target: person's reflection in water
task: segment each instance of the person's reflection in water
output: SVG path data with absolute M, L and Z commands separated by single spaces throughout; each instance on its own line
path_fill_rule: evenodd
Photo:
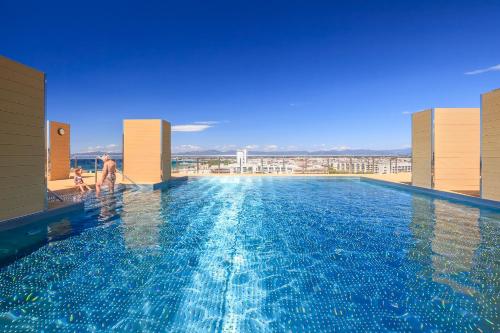
M 50 224 L 48 226 L 48 232 L 47 236 L 49 242 L 61 239 L 68 237 L 72 234 L 73 230 L 71 223 L 71 222 L 68 218 L 64 218 L 62 219 L 56 223 Z
M 124 210 L 121 216 L 125 243 L 128 249 L 142 250 L 146 249 L 150 251 L 158 249 L 160 240 L 160 225 L 163 220 L 161 213 L 162 211 L 162 191 L 155 191 L 146 194 L 135 192 L 124 192 L 122 197 Z
M 107 194 L 109 195 L 105 195 L 99 196 L 97 197 L 100 208 L 100 212 L 99 219 L 100 222 L 106 222 L 115 217 L 117 213 L 117 200 L 114 194 Z

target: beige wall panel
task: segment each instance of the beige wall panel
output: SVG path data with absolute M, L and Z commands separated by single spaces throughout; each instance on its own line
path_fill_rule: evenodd
M 431 129 L 432 123 L 431 110 L 421 111 L 412 115 L 412 184 L 415 186 L 430 188 L 431 186 L 431 152 L 432 148 L 431 143 L 432 133 Z
M 162 121 L 162 180 L 165 181 L 171 178 L 171 127 L 170 123 L 166 121 Z
M 480 112 L 478 108 L 436 108 L 434 111 L 434 188 L 439 190 L 460 191 L 479 191 L 480 183 Z
M 30 144 L 33 142 L 33 136 L 25 135 L 14 135 L 10 134 L 0 133 L 0 143 L 5 144 L 17 144 L 21 145 Z
M 37 176 L 31 175 L 15 175 L 10 177 L 4 176 L 0 177 L 0 186 L 3 190 L 4 189 L 10 186 L 18 186 L 16 185 L 12 185 L 18 182 L 22 182 L 29 181 L 31 184 L 42 185 L 46 182 L 45 181 L 44 179 L 40 180 Z M 14 183 L 13 180 L 17 180 Z
M 44 73 L 32 68 L 17 62 L 11 60 L 5 57 L 0 56 L 0 67 L 2 70 L 10 70 L 20 74 L 27 78 L 31 78 L 36 79 L 38 83 L 43 85 L 44 81 Z
M 0 200 L 3 202 L 9 202 L 11 199 L 14 204 L 16 200 L 21 200 L 25 197 L 37 197 L 39 190 L 44 188 L 44 181 L 43 183 L 33 184 L 11 184 L 6 187 L 4 191 L 0 191 Z M 17 190 L 13 192 L 12 190 Z
M 35 126 L 26 124 L 18 124 L 6 122 L 3 122 L 0 128 L 0 134 L 21 135 L 30 136 L 38 138 L 42 138 L 42 143 L 45 136 L 45 132 L 44 127 Z M 40 120 L 41 122 L 45 122 L 41 119 Z
M 25 105 L 0 99 L 0 110 L 5 112 L 12 113 L 20 115 L 23 115 L 41 120 L 45 120 L 45 107 L 43 103 L 35 107 L 29 107 Z
M 26 145 L 17 144 L 19 145 L 4 144 L 6 145 L 0 144 L 0 149 L 4 156 L 24 156 L 28 155 L 35 156 L 43 156 L 43 154 L 40 154 L 40 149 L 45 150 L 45 145 L 40 145 L 39 142 L 34 142 L 33 145 Z
M 44 74 L 40 72 L 0 56 L 0 124 L 0 183 L 3 191 L 0 192 L 0 221 L 7 219 L 30 214 L 44 210 L 46 206 L 46 192 L 45 169 L 46 160 L 45 145 L 45 99 Z
M 44 79 L 35 77 L 27 76 L 21 73 L 11 69 L 0 66 L 0 78 L 6 80 L 7 80 L 36 88 L 40 85 L 44 83 Z
M 0 77 L 0 86 L 4 89 L 15 93 L 19 93 L 33 98 L 42 99 L 42 101 L 44 97 L 44 93 L 40 91 L 35 87 L 34 86 L 6 79 Z
M 482 184 L 481 188 L 482 196 L 485 199 L 500 201 L 500 88 L 482 95 L 482 108 L 481 112 L 482 116 L 481 144 L 482 166 Z
M 477 167 L 477 163 L 475 160 L 458 158 L 453 158 L 449 157 L 451 158 L 439 159 L 439 164 L 440 168 L 434 171 L 438 174 L 444 170 L 451 169 L 456 167 L 458 162 L 463 168 L 464 168 L 468 169 Z
M 161 152 L 162 146 L 161 135 L 162 125 L 161 120 L 124 120 L 124 137 L 123 141 L 124 167 L 124 175 L 130 180 L 136 183 L 157 183 L 162 181 L 161 176 Z
M 469 191 L 478 193 L 477 192 L 478 184 L 476 179 L 462 179 L 460 185 L 460 190 L 454 190 L 456 191 L 463 192 L 467 192 Z M 456 182 L 454 181 L 450 181 L 448 178 L 440 179 L 435 179 L 435 181 L 440 184 L 441 188 L 455 188 L 456 186 Z
M 48 123 L 49 129 L 49 141 L 47 147 L 49 148 L 48 173 L 49 180 L 55 180 L 68 179 L 70 171 L 70 125 L 68 124 L 52 121 Z M 61 127 L 64 131 L 64 135 L 59 135 L 58 131 Z
M 0 108 L 0 123 L 9 123 L 7 122 L 14 124 L 24 124 L 28 126 L 36 127 L 39 126 L 39 123 L 42 118 L 32 117 L 28 116 L 30 115 L 26 115 L 15 113 L 8 112 L 2 111 Z
M 35 107 L 35 108 L 41 104 L 39 103 L 44 103 L 43 99 L 29 96 L 17 92 L 13 92 L 0 87 L 0 99 L 4 100 L 9 102 L 16 103 L 30 107 Z

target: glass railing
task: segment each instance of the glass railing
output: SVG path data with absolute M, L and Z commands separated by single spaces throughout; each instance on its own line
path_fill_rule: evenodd
M 338 157 L 308 156 L 303 157 L 299 156 L 250 156 L 245 160 L 239 160 L 234 156 L 207 157 L 205 156 L 174 156 L 172 159 L 172 172 L 183 174 L 382 174 L 411 172 L 411 157 L 405 157 L 384 156 L 368 157 L 360 156 Z
M 381 156 L 336 156 L 332 157 L 318 156 L 248 156 L 246 161 L 240 161 L 234 156 L 174 156 L 172 158 L 172 173 L 185 174 L 307 174 L 390 174 L 411 172 L 411 157 Z M 71 167 L 80 166 L 87 172 L 95 172 L 95 159 L 72 159 Z M 115 159 L 118 170 L 122 170 L 122 159 Z M 98 160 L 98 170 L 102 170 L 102 161 Z

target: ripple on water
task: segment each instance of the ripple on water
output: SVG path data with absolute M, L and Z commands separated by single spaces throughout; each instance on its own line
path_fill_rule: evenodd
M 304 332 L 355 331 L 455 331 L 500 332 L 498 304 L 500 298 L 499 265 L 500 213 L 354 180 L 240 177 L 196 179 L 162 191 L 127 190 L 99 198 L 86 197 L 86 213 L 24 229 L 0 234 L 0 257 L 4 263 L 0 270 L 0 332 L 73 332 L 118 331 L 122 332 L 200 331 L 247 332 L 280 331 Z

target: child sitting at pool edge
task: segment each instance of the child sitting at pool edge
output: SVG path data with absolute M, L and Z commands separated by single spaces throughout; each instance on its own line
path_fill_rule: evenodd
M 75 172 L 74 180 L 75 184 L 80 190 L 81 192 L 85 192 L 85 188 L 86 189 L 90 191 L 91 189 L 84 181 L 82 175 L 82 170 L 81 168 L 77 168 L 74 172 Z

